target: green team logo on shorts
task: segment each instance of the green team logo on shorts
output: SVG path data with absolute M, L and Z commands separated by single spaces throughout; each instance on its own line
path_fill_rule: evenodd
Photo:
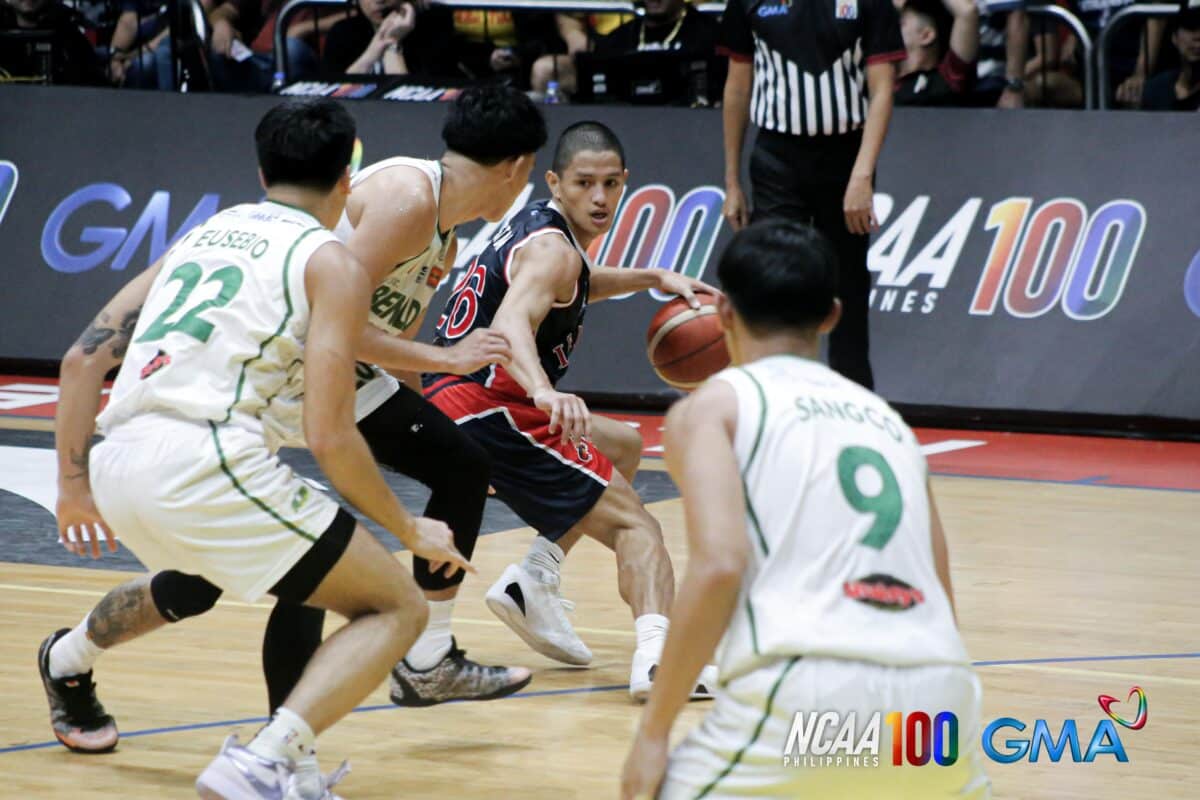
M 298 512 L 304 504 L 308 501 L 310 494 L 307 486 L 301 485 L 293 497 L 291 505 L 293 512 Z

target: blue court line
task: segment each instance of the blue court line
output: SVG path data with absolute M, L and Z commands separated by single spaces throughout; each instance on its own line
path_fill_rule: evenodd
M 243 725 L 264 724 L 269 721 L 267 717 L 252 717 L 247 718 L 146 729 L 120 734 L 122 739 L 154 735 Z M 538 691 L 519 693 L 497 699 L 508 700 L 516 700 L 529 698 L 607 692 L 629 689 L 627 684 L 592 687 Z M 56 740 L 0 748 L 0 755 L 17 752 L 45 749 L 61 746 L 60 742 Z M 350 713 L 362 713 L 389 710 L 397 710 L 401 708 L 391 703 L 357 708 Z M 456 700 L 446 704 L 470 702 L 463 700 Z
M 1200 658 L 1200 652 L 1187 653 L 1147 654 L 1000 660 L 971 662 L 974 667 L 983 667 L 1033 664 L 1149 660 L 1167 660 Z M 265 717 L 247 718 L 146 729 L 121 734 L 122 739 L 162 734 L 253 724 L 265 724 L 269 719 Z M 497 700 L 517 700 L 531 698 L 609 692 L 628 689 L 628 684 L 517 693 Z M 2 747 L 0 755 L 12 753 L 53 748 L 61 746 L 58 740 Z M 398 706 L 391 704 L 357 707 L 352 713 L 361 713 L 390 710 L 398 710 Z M 470 701 L 450 701 L 457 704 Z

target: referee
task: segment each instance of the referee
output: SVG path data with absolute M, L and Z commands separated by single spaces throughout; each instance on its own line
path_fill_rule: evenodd
M 729 56 L 729 72 L 724 92 L 725 216 L 736 232 L 750 220 L 740 178 L 741 156 L 748 120 L 759 128 L 749 166 L 754 205 L 753 220 L 777 216 L 812 224 L 830 239 L 839 258 L 839 295 L 843 304 L 843 318 L 829 339 L 830 367 L 869 389 L 874 387 L 869 358 L 868 310 L 870 286 L 867 259 L 870 232 L 878 227 L 872 209 L 874 173 L 893 107 L 895 63 L 906 58 L 897 12 L 891 0 L 729 0 L 724 15 L 718 52 Z

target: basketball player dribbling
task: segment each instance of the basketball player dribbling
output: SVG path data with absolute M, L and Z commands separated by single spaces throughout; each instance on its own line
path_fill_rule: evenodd
M 719 313 L 734 366 L 719 373 L 669 412 L 664 440 L 668 467 L 683 496 L 689 546 L 689 567 L 679 592 L 660 669 L 623 771 L 621 798 L 902 798 L 906 800 L 989 797 L 990 787 L 977 749 L 968 747 L 952 766 L 894 768 L 883 758 L 880 766 L 788 766 L 783 757 L 796 712 L 837 712 L 866 723 L 875 712 L 924 710 L 957 714 L 961 742 L 979 741 L 982 692 L 956 625 L 945 537 L 928 484 L 927 467 L 912 431 L 884 400 L 819 363 L 819 339 L 837 324 L 841 305 L 835 297 L 836 257 L 820 233 L 797 222 L 756 223 L 736 235 L 719 262 Z M 722 689 L 708 715 L 668 758 L 669 734 L 697 674 L 716 649 Z M 891 751 L 885 727 L 879 751 Z
M 535 650 L 567 664 L 586 665 L 593 657 L 564 615 L 558 568 L 567 551 L 585 534 L 615 551 L 620 594 L 633 612 L 638 642 L 631 669 L 630 692 L 635 700 L 645 699 L 656 674 L 674 590 L 674 575 L 658 522 L 647 512 L 631 484 L 640 454 L 640 440 L 633 447 L 634 457 L 614 469 L 614 451 L 628 451 L 629 434 L 615 431 L 621 424 L 591 414 L 580 398 L 553 388 L 567 371 L 589 302 L 652 288 L 681 295 L 697 306 L 694 291 L 712 289 L 697 281 L 666 270 L 621 269 L 591 265 L 585 250 L 610 228 L 627 177 L 623 149 L 613 132 L 598 122 L 581 122 L 567 128 L 557 143 L 553 165 L 546 177 L 553 199 L 529 204 L 498 232 L 457 285 L 437 326 L 437 342 L 449 347 L 483 325 L 505 336 L 513 351 L 507 365 L 493 365 L 466 376 L 426 375 L 426 397 L 491 454 L 493 463 L 492 482 L 498 496 L 539 533 L 523 563 L 510 565 L 486 595 L 489 607 Z M 695 680 L 689 693 L 708 698 L 713 674 Z

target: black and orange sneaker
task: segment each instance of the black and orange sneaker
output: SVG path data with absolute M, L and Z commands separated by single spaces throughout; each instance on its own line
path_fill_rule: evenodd
M 43 641 L 38 654 L 38 665 L 49 706 L 52 729 L 57 739 L 67 748 L 77 753 L 104 753 L 112 751 L 118 743 L 119 735 L 114 718 L 107 713 L 97 698 L 91 670 L 85 674 L 55 679 L 50 676 L 49 656 L 52 645 L 71 630 L 64 627 Z

